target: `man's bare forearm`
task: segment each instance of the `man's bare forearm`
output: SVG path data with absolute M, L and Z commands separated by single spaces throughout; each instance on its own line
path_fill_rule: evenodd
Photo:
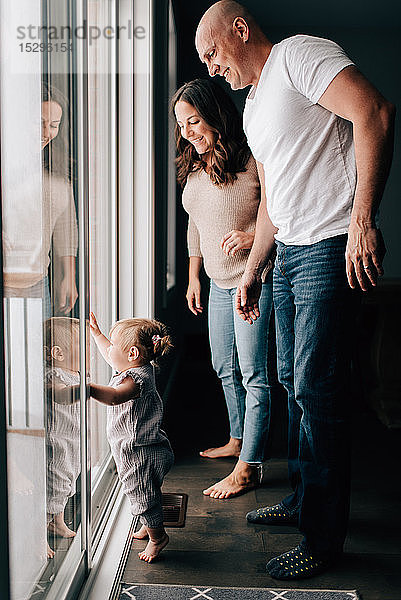
M 395 110 L 392 104 L 386 102 L 381 107 L 377 107 L 374 116 L 366 112 L 362 118 L 354 123 L 354 133 L 355 155 L 357 167 L 357 183 L 354 202 L 350 221 L 363 225 L 375 225 L 375 217 L 381 200 L 392 162 L 394 138 L 394 124 Z
M 274 235 L 278 230 L 272 223 L 268 214 L 267 206 L 264 169 L 263 164 L 257 161 L 257 167 L 261 189 L 261 200 L 259 205 L 256 224 L 254 241 L 246 264 L 245 273 L 260 276 L 266 265 L 274 245 Z
M 263 198 L 259 206 L 256 224 L 255 235 L 254 241 L 246 265 L 245 272 L 260 276 L 267 263 L 272 251 L 275 241 L 274 236 L 277 231 L 277 229 L 271 222 L 267 212 L 266 203 Z
M 335 77 L 319 100 L 319 104 L 325 108 L 352 123 L 357 173 L 357 183 L 352 213 L 352 220 L 367 223 L 374 225 L 374 220 L 386 183 L 392 161 L 394 133 L 395 107 L 381 95 L 379 91 L 353 66 L 348 66 Z

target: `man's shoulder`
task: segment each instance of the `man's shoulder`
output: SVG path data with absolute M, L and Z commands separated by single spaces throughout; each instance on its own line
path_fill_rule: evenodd
M 297 34 L 284 39 L 280 43 L 276 44 L 284 49 L 291 48 L 291 49 L 308 45 L 316 45 L 329 43 L 329 44 L 334 42 L 325 38 L 310 35 L 306 34 Z

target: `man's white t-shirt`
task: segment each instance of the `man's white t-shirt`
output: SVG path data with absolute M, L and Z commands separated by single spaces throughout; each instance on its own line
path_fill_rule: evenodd
M 340 47 L 333 42 L 325 39 L 303 35 L 297 35 L 274 45 L 264 66 L 257 87 L 250 90 L 244 110 L 244 129 L 253 155 L 264 167 L 268 213 L 273 223 L 278 229 L 276 239 L 288 245 L 309 245 L 325 239 L 346 233 L 348 229 L 356 183 L 356 167 L 351 123 L 339 117 L 317 104 L 322 95 L 336 75 L 346 67 L 353 64 Z

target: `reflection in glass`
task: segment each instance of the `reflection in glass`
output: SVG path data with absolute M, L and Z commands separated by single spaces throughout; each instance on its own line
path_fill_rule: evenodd
M 89 70 L 88 75 L 89 143 L 89 211 L 90 233 L 90 299 L 91 307 L 98 315 L 101 323 L 108 323 L 116 318 L 116 253 L 115 248 L 117 236 L 115 231 L 116 203 L 116 112 L 115 41 L 102 36 L 92 42 L 88 49 Z M 92 501 L 92 535 L 95 535 L 110 488 L 115 482 L 115 472 L 106 435 L 106 407 L 91 401 L 89 407 Z M 103 31 L 105 26 L 115 26 L 116 3 L 112 0 L 105 2 L 101 0 L 92 0 L 88 5 L 88 26 L 97 26 Z M 110 367 L 100 359 L 92 346 L 90 370 L 92 380 L 107 384 L 111 375 Z
M 80 432 L 79 403 L 58 405 L 56 391 L 61 385 L 79 384 L 79 369 L 76 363 L 78 339 L 75 334 L 76 320 L 68 318 L 76 303 L 75 265 L 78 245 L 77 221 L 72 182 L 71 131 L 69 125 L 69 99 L 41 73 L 41 57 L 20 53 L 17 63 L 11 59 L 1 64 L 1 116 L 3 248 L 8 475 L 11 599 L 39 598 L 38 584 L 50 583 L 75 537 L 79 514 Z M 12 46 L 9 31 L 15 32 L 24 11 L 29 22 L 40 23 L 41 2 L 34 0 L 19 0 L 19 3 L 1 3 L 1 49 L 3 58 Z M 53 327 L 53 314 L 64 315 L 64 335 L 59 321 Z M 66 85 L 59 78 L 63 90 L 70 88 Z
M 42 194 L 38 188 L 29 191 L 29 179 L 9 188 L 6 196 L 3 238 L 4 268 L 4 297 L 9 298 L 43 298 L 43 312 L 45 319 L 51 315 L 51 302 L 49 284 L 49 272 L 51 248 L 55 262 L 52 269 L 55 275 L 53 284 L 56 294 L 56 310 L 66 314 L 71 311 L 77 298 L 77 292 L 75 280 L 75 260 L 77 249 L 77 227 L 74 200 L 67 167 L 68 159 L 62 144 L 52 141 L 60 135 L 60 140 L 65 135 L 66 101 L 60 92 L 43 83 L 42 88 L 41 117 L 41 146 L 43 154 L 43 172 L 36 175 L 42 175 Z M 38 182 L 41 178 L 32 173 L 32 178 Z
M 65 97 L 57 88 L 42 82 L 42 118 L 41 141 L 43 153 L 43 179 L 42 183 L 43 197 L 43 233 L 46 243 L 43 251 L 47 250 L 46 262 L 48 267 L 50 262 L 49 253 L 51 240 L 53 261 L 52 270 L 52 303 L 55 308 L 56 313 L 67 314 L 72 310 L 77 298 L 75 267 L 77 248 L 77 229 L 76 216 L 71 179 L 70 161 L 68 142 L 69 138 L 68 123 L 68 103 Z
M 79 360 L 79 320 L 66 317 L 53 317 L 44 323 L 45 359 L 45 374 L 47 405 L 46 447 L 47 453 L 47 515 L 48 531 L 54 535 L 63 538 L 72 538 L 77 534 L 65 524 L 65 509 L 68 500 L 76 494 L 76 483 L 80 470 L 80 411 L 79 396 L 73 390 L 80 385 Z M 49 559 L 54 557 L 54 551 L 49 545 L 47 549 Z

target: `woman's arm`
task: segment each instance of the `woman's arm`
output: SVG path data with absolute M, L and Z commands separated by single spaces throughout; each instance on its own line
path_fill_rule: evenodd
M 63 276 L 58 293 L 58 299 L 59 309 L 62 313 L 67 314 L 71 311 L 74 306 L 78 296 L 76 284 L 76 260 L 75 256 L 62 256 L 61 260 L 63 272 Z
M 56 194 L 55 201 L 66 201 L 67 207 L 58 218 L 54 226 L 53 235 L 53 242 L 57 257 L 60 258 L 62 271 L 62 279 L 60 283 L 59 289 L 56 290 L 57 296 L 58 307 L 61 313 L 68 314 L 74 306 L 78 296 L 76 285 L 76 259 L 78 243 L 78 234 L 77 221 L 72 186 L 66 182 L 59 180 L 55 181 L 51 178 L 50 185 L 52 190 L 54 184 L 53 194 Z
M 91 383 L 90 386 L 90 393 L 91 397 L 108 406 L 112 406 L 121 404 L 131 399 L 136 398 L 140 395 L 140 387 L 131 377 L 127 376 L 116 388 L 109 386 Z
M 254 240 L 255 232 L 246 232 L 238 230 L 232 230 L 225 235 L 222 239 L 220 244 L 223 251 L 229 256 L 234 256 L 239 250 L 244 249 L 251 249 Z
M 199 276 L 203 260 L 202 257 L 194 256 L 190 256 L 189 261 L 189 280 L 187 292 L 186 297 L 189 309 L 193 314 L 197 315 L 202 313 L 203 309 L 201 301 L 201 286 Z
M 200 297 L 201 293 L 201 286 L 199 276 L 203 260 L 200 248 L 200 237 L 198 229 L 190 215 L 188 223 L 187 240 L 189 259 L 189 281 L 186 296 L 189 310 L 196 315 L 201 314 L 203 310 Z

